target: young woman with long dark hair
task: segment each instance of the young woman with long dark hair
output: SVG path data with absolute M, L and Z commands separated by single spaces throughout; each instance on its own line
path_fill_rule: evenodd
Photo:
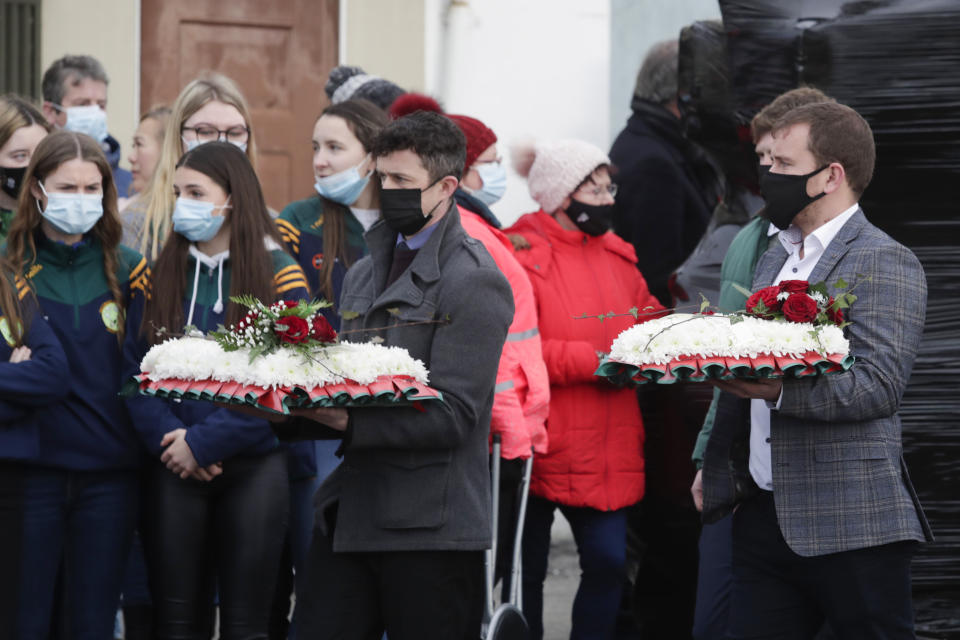
M 139 327 L 149 274 L 145 258 L 119 244 L 121 229 L 117 208 L 117 194 L 108 162 L 97 141 L 83 134 L 59 130 L 40 141 L 28 166 L 7 243 L 6 254 L 15 272 L 36 295 L 39 306 L 65 351 L 69 381 L 65 398 L 36 412 L 39 440 L 37 455 L 27 463 L 24 473 L 24 522 L 21 561 L 19 637 L 45 638 L 52 633 L 70 637 L 110 637 L 136 515 L 138 450 L 136 436 L 119 395 L 121 376 L 121 344 L 128 326 Z
M 127 399 L 133 422 L 155 462 L 148 471 L 148 503 L 144 536 L 158 638 L 200 637 L 210 629 L 209 613 L 216 586 L 220 607 L 220 638 L 266 638 L 269 613 L 289 512 L 287 458 L 265 419 L 245 415 L 204 402 L 184 400 L 180 402 L 139 396 Z M 167 338 L 161 328 L 176 333 L 189 324 L 205 332 L 240 322 L 247 310 L 228 298 L 245 293 L 267 302 L 307 298 L 307 282 L 300 267 L 283 251 L 251 163 L 240 149 L 228 142 L 210 142 L 185 153 L 178 163 L 171 181 L 176 194 L 171 231 L 155 264 L 152 291 L 139 330 L 127 336 L 124 351 L 128 374 L 136 373 L 148 347 Z

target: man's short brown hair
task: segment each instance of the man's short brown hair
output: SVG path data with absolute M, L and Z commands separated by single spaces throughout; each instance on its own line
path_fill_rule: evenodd
M 816 159 L 818 167 L 835 161 L 843 166 L 849 186 L 859 198 L 871 181 L 875 163 L 875 145 L 872 130 L 864 118 L 850 107 L 834 102 L 807 104 L 790 110 L 773 125 L 774 132 L 799 124 L 809 124 L 808 148 Z
M 826 102 L 835 102 L 835 100 L 814 87 L 801 87 L 784 92 L 768 104 L 755 115 L 751 122 L 751 133 L 755 145 L 765 135 L 773 130 L 773 125 L 789 111 L 803 105 Z

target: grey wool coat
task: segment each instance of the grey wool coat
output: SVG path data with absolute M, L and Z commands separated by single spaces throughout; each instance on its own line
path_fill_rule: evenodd
M 861 209 L 838 232 L 808 278 L 811 283 L 825 281 L 829 291 L 840 278 L 855 286 L 858 298 L 846 312 L 851 325 L 845 331 L 856 362 L 850 370 L 835 376 L 784 380 L 780 410 L 771 412 L 771 449 L 774 495 L 778 522 L 788 545 L 800 556 L 816 556 L 907 540 L 933 539 L 902 458 L 901 423 L 897 412 L 915 360 L 923 328 L 926 308 L 926 283 L 923 269 L 914 254 L 868 222 Z M 704 521 L 712 522 L 731 510 L 736 503 L 756 488 L 748 472 L 749 403 L 722 393 L 716 421 L 703 461 Z M 788 255 L 778 243 L 761 257 L 754 272 L 753 290 L 772 284 Z
M 443 393 L 443 402 L 423 402 L 421 408 L 351 408 L 342 463 L 317 491 L 318 525 L 326 534 L 335 507 L 334 551 L 482 550 L 491 542 L 488 440 L 497 366 L 514 309 L 510 286 L 482 245 L 464 233 L 456 207 L 452 205 L 406 271 L 386 288 L 397 234 L 380 221 L 364 235 L 371 252 L 347 271 L 340 304 L 345 339 L 357 343 L 379 336 L 387 346 L 401 346 L 428 367 L 431 386 Z

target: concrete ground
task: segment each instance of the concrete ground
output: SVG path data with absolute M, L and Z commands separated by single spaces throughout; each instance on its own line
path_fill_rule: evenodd
M 567 521 L 557 511 L 551 533 L 551 549 L 548 564 L 548 573 L 544 588 L 544 640 L 567 640 L 570 634 L 572 605 L 579 582 L 580 572 L 575 543 Z

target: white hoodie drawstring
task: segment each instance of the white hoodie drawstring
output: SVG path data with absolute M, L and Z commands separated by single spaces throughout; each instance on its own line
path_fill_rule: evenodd
M 215 313 L 222 313 L 224 309 L 223 294 L 223 277 L 224 263 L 229 257 L 229 250 L 217 254 L 213 256 L 208 256 L 195 247 L 192 243 L 189 248 L 189 252 L 194 258 L 196 262 L 196 268 L 194 282 L 194 287 L 191 299 L 190 310 L 188 316 L 188 325 L 192 324 L 198 288 L 201 263 L 212 270 L 215 266 L 218 270 L 218 295 L 217 300 L 212 308 Z
M 192 326 L 195 304 L 196 303 L 198 287 L 200 271 L 200 259 L 195 259 L 196 266 L 191 301 L 187 321 L 187 326 Z
M 223 268 L 223 264 L 227 256 L 226 254 L 221 254 L 218 264 L 218 297 L 216 302 L 213 307 L 213 311 L 218 314 L 222 313 L 224 308 L 223 301 L 222 290 Z
M 214 256 L 208 256 L 191 244 L 188 251 L 195 258 L 196 264 L 194 283 L 187 323 L 187 325 L 192 325 L 199 281 L 201 262 L 212 269 L 215 265 L 218 270 L 218 296 L 212 310 L 219 315 L 224 310 L 223 295 L 223 271 L 224 263 L 229 257 L 229 249 Z M 265 248 L 269 251 L 282 249 L 279 245 L 268 236 L 264 238 Z

